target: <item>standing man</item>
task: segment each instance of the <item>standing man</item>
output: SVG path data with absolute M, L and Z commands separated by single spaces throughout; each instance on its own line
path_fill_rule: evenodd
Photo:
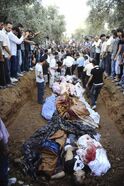
M 78 74 L 78 78 L 81 78 L 82 79 L 83 72 L 84 66 L 84 58 L 82 53 L 80 53 L 78 58 L 77 59 L 77 68 Z
M 11 30 L 12 28 L 12 23 L 8 21 L 8 22 L 5 23 L 3 28 L 0 33 L 1 36 L 3 40 L 2 45 L 2 47 L 3 51 L 2 51 L 4 59 L 4 65 L 5 81 L 5 85 L 10 86 L 11 82 L 10 75 L 10 64 L 11 66 L 10 62 L 11 54 L 10 47 L 10 43 L 9 39 L 8 34 Z
M 18 38 L 17 36 L 19 31 L 18 27 L 13 27 L 11 32 L 8 34 L 10 42 L 10 48 L 12 56 L 11 57 L 11 78 L 12 76 L 13 80 L 18 81 L 17 77 L 18 79 L 17 71 L 18 73 L 18 70 L 17 51 L 17 45 L 21 44 L 24 40 L 25 39 L 27 38 L 28 34 L 23 33 L 21 37 L 22 38 Z
M 74 62 L 74 58 L 70 56 L 72 55 L 68 52 L 67 51 L 66 57 L 63 61 L 63 67 L 64 65 L 66 69 L 65 76 L 68 75 L 72 75 L 72 66 Z
M 104 70 L 100 67 L 98 66 L 95 60 L 92 61 L 94 67 L 91 71 L 91 75 L 86 86 L 87 88 L 92 80 L 92 84 L 93 83 L 91 90 L 91 101 L 92 109 L 96 109 L 96 104 L 98 96 L 100 93 L 101 89 L 103 85 L 103 76 Z
M 97 35 L 95 38 L 94 44 L 93 42 L 93 46 L 95 46 L 95 59 L 98 65 L 99 65 L 100 61 L 100 57 L 101 47 L 101 41 Z
M 104 34 L 103 33 L 100 37 L 101 41 L 101 51 L 100 56 L 101 58 L 100 67 L 104 69 L 105 71 L 106 63 L 107 49 L 106 35 Z
M 35 69 L 36 80 L 37 86 L 37 100 L 39 104 L 43 104 L 44 89 L 44 83 L 43 70 L 42 66 L 45 62 L 45 58 L 43 56 L 40 61 L 36 64 Z

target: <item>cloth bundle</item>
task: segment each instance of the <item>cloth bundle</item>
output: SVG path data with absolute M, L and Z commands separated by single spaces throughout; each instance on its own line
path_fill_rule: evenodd
M 56 97 L 54 94 L 52 95 L 47 98 L 46 99 L 44 104 L 43 105 L 41 114 L 46 120 L 50 120 L 52 117 L 56 109 Z
M 92 174 L 96 176 L 100 176 L 104 174 L 109 170 L 111 166 L 107 157 L 106 151 L 105 150 L 99 142 L 92 138 L 88 135 L 87 134 L 82 136 L 78 139 L 77 144 L 79 148 L 76 152 L 78 156 L 79 156 L 82 161 L 83 162 L 88 165 L 91 170 Z
M 66 119 L 72 120 L 75 119 L 79 119 L 84 118 L 86 118 L 84 117 L 89 115 L 89 113 L 85 106 L 82 102 L 75 98 L 73 98 L 69 96 L 66 94 L 63 95 L 58 97 L 56 101 L 56 106 L 59 113 L 61 117 L 65 118 Z

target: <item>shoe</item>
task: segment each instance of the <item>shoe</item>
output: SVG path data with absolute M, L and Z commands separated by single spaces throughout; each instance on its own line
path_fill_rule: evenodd
M 6 86 L 0 86 L 0 89 L 4 89 L 8 87 Z
M 18 82 L 18 79 L 17 78 L 13 78 L 14 81 L 17 82 Z
M 20 77 L 23 77 L 23 74 L 22 73 L 18 73 L 16 74 Z
M 92 106 L 93 111 L 95 108 L 96 110 L 96 105 Z
M 117 79 L 114 79 L 114 82 L 119 82 L 119 79 L 115 78 Z
M 16 86 L 16 83 L 12 83 L 11 81 L 11 85 Z
M 11 84 L 7 84 L 6 88 L 7 87 L 8 88 L 12 88 L 14 86 Z
M 17 178 L 13 178 L 15 177 L 8 179 L 8 186 L 10 186 L 16 183 L 17 182 Z
M 33 71 L 34 69 L 30 67 L 30 71 Z
M 14 78 L 10 78 L 11 82 L 14 83 L 18 82 L 18 79 Z

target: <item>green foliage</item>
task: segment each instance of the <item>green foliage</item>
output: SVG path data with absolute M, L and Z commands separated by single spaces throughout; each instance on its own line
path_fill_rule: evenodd
M 123 27 L 124 23 L 124 18 L 123 14 L 124 6 L 124 0 L 88 0 L 88 4 L 91 8 L 91 10 L 89 16 L 87 20 L 87 30 L 90 34 L 93 33 L 98 34 L 103 32 L 107 32 L 104 27 L 105 23 L 108 23 L 109 27 L 109 29 L 113 29 L 117 27 Z

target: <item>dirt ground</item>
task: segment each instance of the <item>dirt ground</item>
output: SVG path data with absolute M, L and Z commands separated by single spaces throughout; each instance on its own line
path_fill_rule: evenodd
M 18 111 L 12 113 L 13 117 L 9 117 L 9 121 L 5 116 L 9 134 L 10 132 L 10 140 L 9 144 L 10 152 L 10 176 L 17 177 L 18 181 L 20 180 L 25 183 L 21 185 L 43 186 L 47 185 L 52 186 L 72 186 L 71 179 L 72 178 L 66 177 L 60 180 L 55 181 L 51 181 L 47 183 L 45 182 L 35 182 L 27 176 L 23 176 L 21 169 L 15 161 L 17 158 L 21 158 L 22 154 L 21 153 L 21 148 L 24 141 L 30 137 L 37 129 L 41 127 L 47 123 L 40 115 L 41 107 L 37 104 L 36 99 L 36 90 L 34 84 L 32 84 L 33 89 L 31 92 L 30 96 L 26 97 L 24 104 L 20 104 L 20 109 L 18 105 Z M 120 131 L 120 127 L 118 128 L 116 122 L 115 124 L 116 119 L 121 121 L 121 127 L 124 126 L 123 119 L 123 109 L 120 117 L 118 113 L 114 113 L 117 115 L 111 117 L 111 108 L 112 102 L 106 100 L 109 94 L 106 88 L 101 94 L 101 97 L 99 98 L 97 110 L 101 117 L 100 127 L 98 131 L 101 135 L 101 142 L 103 146 L 107 151 L 108 156 L 112 166 L 109 172 L 105 175 L 101 177 L 95 177 L 88 175 L 84 181 L 83 185 L 88 186 L 124 186 L 124 147 L 123 143 L 124 141 L 124 137 L 123 132 Z M 48 87 L 45 91 L 46 98 L 50 93 Z M 115 91 L 118 97 L 121 97 L 121 92 Z M 27 77 L 22 81 L 26 83 L 28 82 Z M 33 73 L 29 79 L 33 78 Z M 0 95 L 2 98 L 2 94 L 0 91 Z M 15 184 L 18 186 L 20 183 Z

